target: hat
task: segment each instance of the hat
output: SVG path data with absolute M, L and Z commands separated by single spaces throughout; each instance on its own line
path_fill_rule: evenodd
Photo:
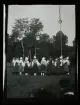
M 25 57 L 25 60 L 28 60 L 28 57 Z
M 62 57 L 64 56 L 60 56 L 60 59 L 64 58 Z
M 67 61 L 69 58 L 70 57 L 66 57 Z
M 34 59 L 36 59 L 36 56 L 34 56 Z
M 43 57 L 42 60 L 45 60 L 45 57 Z
M 19 58 L 22 60 L 22 57 Z

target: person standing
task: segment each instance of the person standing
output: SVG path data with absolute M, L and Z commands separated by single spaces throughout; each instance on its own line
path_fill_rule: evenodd
M 57 61 L 56 71 L 59 75 L 61 73 L 60 68 L 60 58 L 58 58 Z
M 36 57 L 37 56 L 34 56 L 33 61 L 33 67 L 34 75 L 35 77 L 38 72 L 38 61 Z
M 70 62 L 69 61 L 69 57 L 66 57 L 66 59 L 64 64 L 64 68 L 65 74 L 66 72 L 69 76 L 69 68 Z
M 49 59 L 47 59 L 46 63 L 47 61 L 47 66 L 49 63 Z
M 16 58 L 15 63 L 14 69 L 14 73 L 17 74 L 19 73 L 19 63 L 18 65 L 19 61 L 18 63 L 18 58 Z
M 24 73 L 26 75 L 28 75 L 30 64 L 27 57 L 25 57 L 25 59 L 24 64 L 25 62 Z
M 63 66 L 63 56 L 60 56 L 59 61 L 60 59 L 60 66 Z
M 57 57 L 54 62 L 55 68 L 57 65 Z
M 16 63 L 16 59 L 14 58 L 13 57 L 12 63 L 13 67 L 14 67 Z
M 19 73 L 21 76 L 24 71 L 24 67 L 25 65 L 23 61 L 22 57 L 20 57 L 19 66 Z
M 19 73 L 21 76 L 24 71 L 22 63 L 20 62 L 19 69 Z
M 65 60 L 64 60 L 63 56 L 60 56 L 60 73 L 62 73 L 63 75 L 64 71 L 64 66 L 63 68 L 64 64 Z
M 47 66 L 48 73 L 51 74 L 54 72 L 54 63 L 51 57 L 50 56 L 49 62 Z
M 68 70 L 67 73 L 68 71 L 67 75 L 69 75 L 70 68 L 70 64 L 69 57 L 67 57 L 66 60 L 68 68 Z
M 45 74 L 47 71 L 47 62 L 44 56 L 41 61 L 41 66 L 40 70 L 41 72 L 41 76 L 44 76 L 44 72 Z
M 70 61 L 68 56 L 66 59 L 68 66 L 70 66 Z

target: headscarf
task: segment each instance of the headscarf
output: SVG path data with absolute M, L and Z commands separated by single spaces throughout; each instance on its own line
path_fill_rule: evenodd
M 41 64 L 45 65 L 46 67 L 47 65 L 47 60 L 46 62 L 45 57 L 43 57 L 41 61 Z

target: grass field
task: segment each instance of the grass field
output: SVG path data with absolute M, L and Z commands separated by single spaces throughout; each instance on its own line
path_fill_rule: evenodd
M 8 68 L 7 71 L 7 97 L 10 98 L 26 98 L 30 97 L 31 94 L 30 93 L 32 89 L 44 88 L 50 86 L 48 85 L 52 85 L 52 87 L 53 87 L 51 91 L 53 91 L 56 95 L 56 97 L 60 97 L 60 89 L 59 80 L 65 77 L 70 79 L 72 84 L 73 81 L 74 83 L 75 76 L 73 74 L 67 75 L 59 75 L 45 76 L 47 75 L 43 76 L 25 76 L 23 75 L 19 76 L 21 75 L 15 76 L 17 75 L 12 75 L 13 68 L 12 70 L 12 68 Z

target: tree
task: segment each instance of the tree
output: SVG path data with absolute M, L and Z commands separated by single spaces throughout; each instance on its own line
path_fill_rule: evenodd
M 53 38 L 49 38 L 48 41 L 49 43 L 53 44 L 54 40 Z
M 42 34 L 40 36 L 40 42 L 44 42 L 42 41 L 47 42 L 49 41 L 49 35 L 46 33 Z
M 64 56 L 64 50 L 68 41 L 68 37 L 61 31 L 58 31 L 56 34 L 56 36 L 53 36 L 53 44 L 54 50 L 54 54 L 56 54 L 56 56 L 60 56 L 61 54 L 61 37 L 62 39 L 62 52 Z
M 16 41 L 18 37 L 21 38 L 22 36 L 22 32 L 25 36 L 25 33 L 28 33 L 29 31 L 29 22 L 28 18 L 24 18 L 20 19 L 17 19 L 15 20 L 13 28 L 11 38 L 14 40 L 12 41 Z
M 16 42 L 17 41 L 21 41 L 21 45 L 23 50 L 23 59 L 24 57 L 24 52 L 23 39 L 25 35 L 25 33 L 29 32 L 29 22 L 28 18 L 24 18 L 20 19 L 17 19 L 15 20 L 13 28 L 11 37 L 12 41 Z
M 21 41 L 21 45 L 23 50 L 23 55 L 24 53 L 24 40 L 25 38 L 24 37 L 28 38 L 30 40 L 27 42 L 32 42 L 32 44 L 34 44 L 35 36 L 39 34 L 40 30 L 41 32 L 43 28 L 43 26 L 41 22 L 37 17 L 37 19 L 35 18 L 31 19 L 31 21 L 28 20 L 28 18 L 21 18 L 23 19 L 19 19 L 15 20 L 12 32 L 11 39 L 11 40 L 15 42 L 20 41 Z
M 11 37 L 7 32 L 6 37 L 7 38 L 5 38 L 8 45 L 11 41 Z
M 38 35 L 40 31 L 44 30 L 43 29 L 43 27 L 42 23 L 39 18 L 35 18 L 31 19 L 30 23 L 29 27 L 30 25 L 30 32 L 34 35 L 38 34 L 36 35 Z
M 53 41 L 54 46 L 57 46 L 55 47 L 60 48 L 61 46 L 61 36 L 62 38 L 62 46 L 65 46 L 68 42 L 68 37 L 65 35 L 64 34 L 62 31 L 58 31 L 56 34 L 56 36 L 53 36 L 54 43 Z

